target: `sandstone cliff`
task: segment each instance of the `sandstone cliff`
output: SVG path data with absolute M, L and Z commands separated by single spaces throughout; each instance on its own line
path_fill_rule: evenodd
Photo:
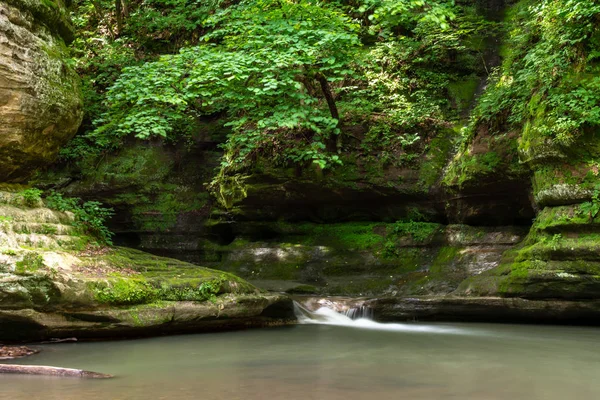
M 68 64 L 66 42 L 72 40 L 73 34 L 62 1 L 18 0 L 0 2 L 0 181 L 23 181 L 37 169 L 51 163 L 55 158 L 61 146 L 74 135 L 81 122 L 83 112 L 78 76 Z

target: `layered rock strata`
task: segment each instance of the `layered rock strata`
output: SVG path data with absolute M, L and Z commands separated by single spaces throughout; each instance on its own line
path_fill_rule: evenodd
M 0 181 L 23 181 L 37 169 L 54 161 L 61 146 L 75 134 L 82 120 L 83 112 L 78 76 L 68 64 L 66 42 L 72 40 L 73 34 L 62 0 L 51 1 L 31 0 L 10 0 L 0 2 Z

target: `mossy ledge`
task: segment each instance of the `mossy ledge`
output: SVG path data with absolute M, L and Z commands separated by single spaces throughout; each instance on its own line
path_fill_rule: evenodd
M 0 224 L 0 340 L 7 341 L 39 340 L 64 337 L 97 338 L 152 335 L 179 332 L 194 332 L 233 329 L 280 324 L 293 320 L 292 303 L 287 297 L 262 291 L 234 275 L 167 258 L 155 256 L 141 251 L 119 247 L 110 248 L 93 245 L 93 239 L 79 232 L 73 225 L 73 214 L 50 210 L 38 204 L 31 207 L 18 206 L 19 194 L 2 192 L 0 198 L 0 210 L 3 217 Z

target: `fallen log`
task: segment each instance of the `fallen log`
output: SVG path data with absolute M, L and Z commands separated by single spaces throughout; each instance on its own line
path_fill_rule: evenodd
M 0 364 L 0 374 L 16 374 L 39 375 L 52 376 L 69 377 L 88 378 L 99 379 L 112 378 L 112 375 L 82 370 L 47 366 L 27 365 Z

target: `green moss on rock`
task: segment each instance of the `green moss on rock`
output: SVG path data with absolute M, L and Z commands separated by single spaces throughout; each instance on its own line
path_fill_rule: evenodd
M 50 30 L 59 35 L 67 42 L 71 42 L 74 38 L 74 32 L 65 3 L 61 0 L 5 0 L 5 2 L 14 6 L 25 12 L 29 12 L 41 23 L 45 24 Z

